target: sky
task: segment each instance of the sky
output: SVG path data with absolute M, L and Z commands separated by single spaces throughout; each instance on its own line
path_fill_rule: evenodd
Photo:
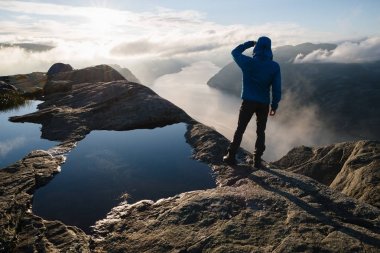
M 141 79 L 151 83 L 158 74 L 150 76 L 143 67 L 154 65 L 167 70 L 169 65 L 187 66 L 198 61 L 209 61 L 220 67 L 231 61 L 230 52 L 235 46 L 247 40 L 254 40 L 263 35 L 271 37 L 274 47 L 284 45 L 294 45 L 305 42 L 357 43 L 369 40 L 378 44 L 380 21 L 380 16 L 377 12 L 380 8 L 380 0 L 322 0 L 318 1 L 304 0 L 241 0 L 237 1 L 217 0 L 195 0 L 189 1 L 167 0 L 158 1 L 138 0 L 117 1 L 113 0 L 26 0 L 22 1 L 0 0 L 0 43 L 33 43 L 50 45 L 55 48 L 47 52 L 33 52 L 15 47 L 0 47 L 0 57 L 9 61 L 0 67 L 0 75 L 38 71 L 45 71 L 48 66 L 57 61 L 65 61 L 77 68 L 102 63 L 114 63 L 124 66 L 141 75 Z M 330 55 L 325 52 L 317 52 L 312 56 L 306 57 L 302 56 L 297 61 L 323 60 Z M 164 73 L 164 70 L 157 70 L 157 73 Z

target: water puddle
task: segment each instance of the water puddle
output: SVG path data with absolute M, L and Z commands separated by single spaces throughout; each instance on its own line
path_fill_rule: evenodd
M 9 109 L 4 111 L 0 111 L 0 168 L 3 168 L 21 159 L 29 153 L 31 150 L 42 149 L 46 150 L 58 144 L 58 142 L 49 141 L 40 138 L 41 134 L 39 124 L 27 123 L 15 123 L 8 121 L 8 118 L 12 116 L 18 116 L 30 113 L 36 111 L 37 105 L 42 101 L 28 101 L 26 104 L 14 109 Z
M 180 123 L 162 128 L 125 131 L 93 131 L 85 139 L 81 141 L 75 149 L 69 153 L 66 163 L 62 167 L 62 171 L 46 186 L 38 190 L 34 195 L 33 212 L 47 219 L 55 219 L 60 220 L 67 224 L 77 226 L 90 233 L 89 227 L 98 220 L 104 218 L 109 211 L 121 201 L 120 197 L 124 194 L 129 194 L 128 202 L 133 203 L 145 199 L 157 200 L 161 198 L 169 197 L 187 191 L 212 188 L 216 186 L 211 174 L 211 169 L 205 164 L 191 159 L 191 146 L 187 144 L 184 135 L 186 131 L 186 124 Z

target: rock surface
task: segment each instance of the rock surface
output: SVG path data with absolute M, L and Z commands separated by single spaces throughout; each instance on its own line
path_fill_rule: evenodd
M 359 202 L 327 187 L 308 177 L 276 169 L 254 170 L 244 162 L 234 167 L 222 165 L 220 158 L 224 151 L 223 147 L 228 143 L 226 139 L 211 129 L 201 124 L 190 125 L 185 137 L 194 148 L 194 157 L 210 164 L 214 171 L 219 186 L 214 189 L 189 192 L 155 202 L 143 201 L 130 205 L 126 201 L 111 210 L 106 219 L 97 222 L 91 245 L 93 252 L 262 252 L 378 252 L 380 245 L 380 210 L 373 206 Z M 238 156 L 243 160 L 249 156 L 243 149 Z
M 13 117 L 9 120 L 16 122 L 33 122 L 42 124 L 42 137 L 51 140 L 79 140 L 92 130 L 126 130 L 140 128 L 147 128 L 187 121 L 191 121 L 190 117 L 180 109 L 168 101 L 161 98 L 150 89 L 140 84 L 129 82 L 116 71 L 105 65 L 98 66 L 70 72 L 59 73 L 53 77 L 53 81 L 60 82 L 62 87 L 69 86 L 65 89 L 61 88 L 61 92 L 51 94 L 46 97 L 46 101 L 38 106 L 40 110 L 34 113 L 18 117 Z
M 380 208 L 380 142 L 376 141 L 359 141 L 357 142 L 349 142 L 336 144 L 324 147 L 315 148 L 307 147 L 299 147 L 292 150 L 285 156 L 278 161 L 274 162 L 272 165 L 278 168 L 308 176 L 345 194 L 371 204 Z
M 3 81 L 0 81 L 0 91 L 1 93 L 6 92 L 16 92 L 17 90 L 18 89 L 14 86 Z
M 59 165 L 64 161 L 62 156 L 53 156 L 45 151 L 33 151 L 20 161 L 0 171 L 0 252 L 89 252 L 88 236 L 82 231 L 74 227 L 67 226 L 57 221 L 46 221 L 31 213 L 33 192 L 38 188 L 44 185 L 52 179 L 54 175 L 59 172 Z
M 22 74 L 7 76 L 0 76 L 0 81 L 3 81 L 14 86 L 22 93 L 31 93 L 31 94 L 40 92 L 43 88 L 46 83 L 47 79 L 46 75 L 44 73 L 40 72 L 32 72 L 34 73 L 26 74 Z
M 102 82 L 106 82 L 120 80 L 125 80 L 125 78 L 119 73 L 108 65 L 99 65 L 92 67 L 84 68 L 86 69 L 73 70 L 69 64 L 70 68 L 61 65 L 57 65 L 58 66 L 56 71 L 52 71 L 54 74 L 49 75 L 49 79 L 44 87 L 44 91 L 45 97 L 55 93 L 66 92 L 71 91 L 73 85 L 75 84 L 93 82 L 91 83 Z M 52 69 L 55 70 L 54 66 L 57 64 L 55 64 L 48 70 Z M 59 66 L 61 66 L 62 70 L 59 69 Z M 49 100 L 49 98 L 46 99 Z
M 12 117 L 12 121 L 42 123 L 42 137 L 63 142 L 49 151 L 35 151 L 20 161 L 0 171 L 0 251 L 13 252 L 203 252 L 378 252 L 380 248 L 380 210 L 374 206 L 347 196 L 305 176 L 273 168 L 287 163 L 290 167 L 295 164 L 290 158 L 282 163 L 270 165 L 271 169 L 254 170 L 246 162 L 252 155 L 240 148 L 238 155 L 240 163 L 234 167 L 223 165 L 221 158 L 229 143 L 227 139 L 212 129 L 196 122 L 180 109 L 162 98 L 145 86 L 116 77 L 104 67 L 94 67 L 86 69 L 59 73 L 52 78 L 57 82 L 67 82 L 69 89 L 48 95 L 45 102 L 39 106 L 39 111 L 24 116 Z M 106 219 L 96 222 L 93 235 L 87 235 L 78 228 L 69 226 L 57 221 L 47 221 L 31 213 L 32 197 L 35 190 L 50 181 L 59 170 L 59 165 L 65 161 L 61 155 L 69 151 L 92 130 L 123 130 L 154 127 L 183 122 L 188 124 L 186 140 L 194 149 L 193 157 L 207 164 L 213 169 L 218 186 L 213 189 L 189 192 L 154 202 L 147 200 L 131 205 L 125 202 L 112 209 Z M 357 164 L 368 158 L 367 168 L 371 166 L 370 160 L 379 156 L 379 149 L 372 149 L 371 142 L 364 143 L 344 144 L 346 152 L 341 160 L 329 159 L 339 165 L 345 159 L 348 170 L 341 170 L 344 184 L 337 180 L 336 185 L 347 185 L 346 189 L 357 189 L 351 186 L 352 170 L 361 171 Z M 312 157 L 312 148 L 304 148 L 305 154 L 300 154 L 296 163 Z M 93 72 L 92 77 L 82 76 Z M 334 181 L 331 176 L 325 182 Z M 111 73 L 106 78 L 105 73 Z
M 47 73 L 48 78 L 52 78 L 55 75 L 61 72 L 63 72 L 72 71 L 73 69 L 71 65 L 62 63 L 54 63 L 49 69 Z
M 92 247 L 95 252 L 377 252 L 380 244 L 379 209 L 365 204 L 359 204 L 354 200 L 346 197 L 306 177 L 278 170 L 260 170 L 250 172 L 232 185 L 204 191 L 194 191 L 156 202 L 143 201 L 132 205 L 124 203 L 113 209 L 105 220 L 100 221 L 96 224 Z

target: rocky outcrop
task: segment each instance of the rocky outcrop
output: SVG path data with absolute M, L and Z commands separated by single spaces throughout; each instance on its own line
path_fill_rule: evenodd
M 13 120 L 42 123 L 42 136 L 46 138 L 58 139 L 63 142 L 56 147 L 47 151 L 41 151 L 33 152 L 22 160 L 0 171 L 1 182 L 0 187 L 0 225 L 0 251 L 11 252 L 40 251 L 55 252 L 89 252 L 89 236 L 79 229 L 56 221 L 46 221 L 30 212 L 34 190 L 50 181 L 59 170 L 59 165 L 64 162 L 62 155 L 75 147 L 76 141 L 81 139 L 92 130 L 99 129 L 118 130 L 161 126 L 176 122 L 191 121 L 190 117 L 180 109 L 160 97 L 147 87 L 127 81 L 111 68 L 107 66 L 97 66 L 92 68 L 55 74 L 53 80 L 65 82 L 70 81 L 72 85 L 71 89 L 64 92 L 54 93 L 46 97 L 46 101 L 40 105 L 40 110 L 35 113 L 15 118 Z M 94 73 L 102 70 L 102 74 Z M 90 81 L 92 76 L 95 81 Z M 80 83 L 83 79 L 86 83 Z M 60 75 L 62 80 L 57 79 Z M 117 81 L 112 81 L 114 77 Z
M 62 72 L 72 71 L 73 69 L 71 65 L 62 63 L 54 63 L 49 69 L 47 73 L 48 78 L 52 78 L 55 75 Z
M 95 252 L 344 252 L 377 252 L 380 244 L 379 210 L 369 205 L 359 204 L 354 200 L 346 197 L 304 176 L 277 170 L 252 171 L 232 185 L 209 190 L 190 192 L 156 202 L 144 201 L 131 205 L 124 203 L 113 209 L 105 220 L 101 220 L 96 224 L 92 247 Z
M 1 93 L 10 92 L 17 92 L 17 88 L 14 86 L 3 81 L 0 81 L 0 91 Z
M 56 81 L 70 81 L 72 84 L 87 83 L 107 82 L 119 80 L 125 80 L 125 78 L 113 68 L 107 65 L 98 65 L 96 66 L 90 67 L 82 69 L 64 72 L 60 72 L 54 75 L 51 80 Z
M 53 93 L 46 97 L 46 101 L 38 106 L 40 110 L 34 113 L 18 117 L 13 117 L 9 120 L 16 122 L 33 122 L 42 124 L 42 137 L 51 140 L 79 140 L 92 130 L 124 130 L 162 126 L 169 124 L 185 121 L 191 121 L 190 117 L 180 109 L 169 102 L 161 98 L 150 89 L 140 84 L 129 82 L 123 78 L 120 74 L 108 66 L 101 65 L 99 66 L 68 72 L 60 73 L 54 76 L 53 80 L 61 83 L 62 87 L 69 86 L 66 90 L 58 93 Z M 89 83 L 91 77 L 95 79 Z M 97 73 L 99 70 L 102 74 Z
M 131 205 L 125 202 L 112 209 L 106 219 L 98 221 L 94 227 L 91 246 L 95 252 L 276 252 L 377 252 L 380 244 L 380 210 L 370 205 L 359 202 L 327 187 L 308 177 L 276 169 L 253 170 L 244 160 L 251 155 L 243 150 L 239 152 L 240 163 L 236 166 L 230 167 L 221 163 L 221 156 L 225 151 L 225 147 L 228 142 L 224 137 L 202 124 L 189 125 L 185 138 L 194 148 L 194 157 L 211 165 L 219 186 L 214 189 L 189 192 L 155 202 L 149 201 L 142 201 Z
M 10 109 L 24 104 L 26 100 L 25 97 L 21 96 L 18 91 L 18 89 L 14 86 L 3 81 L 0 81 L 0 111 Z
M 44 185 L 53 178 L 54 174 L 59 172 L 59 166 L 65 159 L 61 156 L 53 156 L 49 153 L 45 151 L 33 151 L 20 161 L 6 168 L 0 170 L 0 228 L 0 252 L 67 252 L 71 251 L 80 252 L 89 252 L 88 247 L 88 236 L 78 229 L 74 227 L 67 226 L 59 222 L 53 221 L 46 221 L 31 213 L 33 192 L 38 188 Z M 62 150 L 68 149 L 62 145 Z
M 40 72 L 32 72 L 34 73 L 26 74 L 22 74 L 7 76 L 0 76 L 0 80 L 12 85 L 17 88 L 20 93 L 32 94 L 39 93 L 43 88 L 46 83 L 47 79 L 46 75 L 44 73 Z
M 70 82 L 70 89 L 48 95 L 36 113 L 11 118 L 18 122 L 33 122 L 42 124 L 42 137 L 54 140 L 61 140 L 61 144 L 47 151 L 34 151 L 19 162 L 0 171 L 0 251 L 17 252 L 158 252 L 330 252 L 378 252 L 380 243 L 380 210 L 376 207 L 347 196 L 305 176 L 274 168 L 287 164 L 291 167 L 295 165 L 292 159 L 284 159 L 282 163 L 274 164 L 265 169 L 255 170 L 246 162 L 252 155 L 241 148 L 238 153 L 239 165 L 229 166 L 222 163 L 221 158 L 230 142 L 214 130 L 195 121 L 179 108 L 162 98 L 145 86 L 122 79 L 110 80 L 94 72 L 93 79 L 78 74 L 80 70 L 55 74 L 53 78 L 55 82 Z M 131 205 L 124 201 L 111 210 L 106 219 L 96 222 L 93 235 L 87 235 L 79 229 L 56 221 L 47 221 L 33 214 L 31 208 L 33 191 L 49 182 L 59 170 L 59 165 L 65 161 L 61 155 L 70 150 L 92 130 L 124 130 L 162 126 L 185 121 L 188 125 L 185 136 L 188 143 L 194 148 L 193 157 L 209 165 L 212 169 L 218 186 L 213 189 L 189 192 L 154 202 L 146 200 Z M 339 165 L 345 158 L 349 171 L 341 170 L 345 182 L 352 182 L 351 171 L 361 169 L 355 165 L 365 157 L 376 160 L 379 154 L 378 149 L 356 143 L 352 149 L 347 146 L 341 160 L 329 159 Z M 305 148 L 305 158 L 300 154 L 296 161 L 300 162 L 313 156 L 313 150 Z M 83 73 L 93 73 L 94 69 L 101 71 L 108 67 L 94 67 L 83 70 Z M 321 165 L 322 169 L 331 164 L 327 162 Z
M 92 83 L 99 82 L 106 82 L 120 80 L 124 80 L 126 79 L 115 70 L 107 65 L 100 65 L 83 69 L 76 70 L 72 70 L 72 66 L 67 67 L 65 64 L 57 63 L 58 65 L 54 64 L 48 71 L 52 70 L 50 75 L 48 74 L 49 78 L 44 88 L 45 97 L 55 93 L 66 92 L 71 91 L 73 84 L 92 82 Z M 49 98 L 46 99 L 49 100 Z
M 299 147 L 292 150 L 285 156 L 278 161 L 274 162 L 272 165 L 278 168 L 308 176 L 326 185 L 347 195 L 369 203 L 380 208 L 380 142 L 376 141 L 359 141 L 357 142 L 349 142 L 336 144 L 324 147 L 310 148 L 312 147 Z

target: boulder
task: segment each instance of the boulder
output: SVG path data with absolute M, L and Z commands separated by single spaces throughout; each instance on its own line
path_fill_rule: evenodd
M 123 76 L 115 70 L 107 65 L 97 65 L 99 66 L 90 67 L 88 68 L 57 73 L 48 80 L 44 88 L 44 92 L 45 96 L 57 93 L 67 92 L 72 90 L 72 84 L 87 83 L 108 82 L 118 80 L 126 80 Z
M 62 72 L 72 71 L 73 69 L 71 65 L 62 63 L 54 63 L 49 69 L 47 73 L 48 78 L 52 78 L 55 75 Z
M 74 84 L 84 83 L 88 83 L 107 82 L 119 80 L 126 80 L 121 74 L 111 67 L 107 65 L 99 65 L 95 66 L 82 69 L 63 72 L 60 72 L 54 75 L 51 80 L 56 81 L 70 81 Z

